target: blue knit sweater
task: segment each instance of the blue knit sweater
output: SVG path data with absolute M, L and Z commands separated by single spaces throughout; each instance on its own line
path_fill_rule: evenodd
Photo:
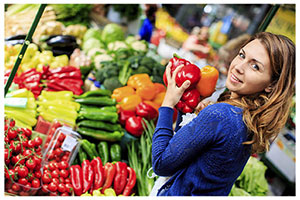
M 247 129 L 242 119 L 242 109 L 225 103 L 218 103 L 213 105 L 208 106 L 199 113 L 198 116 L 189 123 L 178 130 L 175 135 L 173 134 L 172 121 L 173 109 L 166 107 L 159 108 L 159 117 L 153 138 L 152 151 L 152 163 L 154 172 L 158 175 L 163 176 L 172 176 L 158 191 L 158 195 L 165 196 L 192 196 L 196 195 L 219 196 L 227 196 L 230 192 L 232 186 L 237 178 L 241 173 L 250 155 L 251 146 L 241 144 L 248 140 L 247 133 Z

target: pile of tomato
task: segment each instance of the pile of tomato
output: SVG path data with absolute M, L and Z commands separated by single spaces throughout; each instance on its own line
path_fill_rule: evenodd
M 5 119 L 4 143 L 5 161 L 5 190 L 13 194 L 17 194 L 23 196 L 34 195 L 38 190 L 41 186 L 41 180 L 42 172 L 41 174 L 42 160 L 42 149 L 41 147 L 43 142 L 42 138 L 38 136 L 31 140 L 32 130 L 25 128 L 19 128 L 15 127 L 15 122 L 9 119 Z

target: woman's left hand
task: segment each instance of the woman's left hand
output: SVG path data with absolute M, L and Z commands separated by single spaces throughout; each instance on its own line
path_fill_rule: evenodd
M 168 83 L 167 90 L 162 105 L 163 106 L 174 108 L 174 106 L 178 103 L 182 96 L 185 90 L 189 87 L 190 83 L 189 79 L 185 81 L 181 86 L 182 87 L 178 87 L 177 88 L 175 79 L 176 75 L 178 72 L 184 65 L 181 65 L 177 67 L 174 71 L 172 77 L 171 74 L 171 68 L 172 64 L 173 63 L 169 62 L 166 68 L 166 75 Z

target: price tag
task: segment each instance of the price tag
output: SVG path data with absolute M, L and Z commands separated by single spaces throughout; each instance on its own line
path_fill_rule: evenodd
M 68 151 L 72 152 L 72 151 L 74 147 L 75 145 L 76 147 L 77 142 L 78 141 L 74 138 L 68 135 L 67 135 L 61 147 L 63 151 Z

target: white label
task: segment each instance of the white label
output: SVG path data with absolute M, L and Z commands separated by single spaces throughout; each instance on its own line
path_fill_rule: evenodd
M 68 135 L 67 135 L 61 147 L 63 151 L 68 151 L 72 152 L 72 151 L 74 147 L 75 145 L 76 147 L 77 142 L 78 141 L 74 138 Z

